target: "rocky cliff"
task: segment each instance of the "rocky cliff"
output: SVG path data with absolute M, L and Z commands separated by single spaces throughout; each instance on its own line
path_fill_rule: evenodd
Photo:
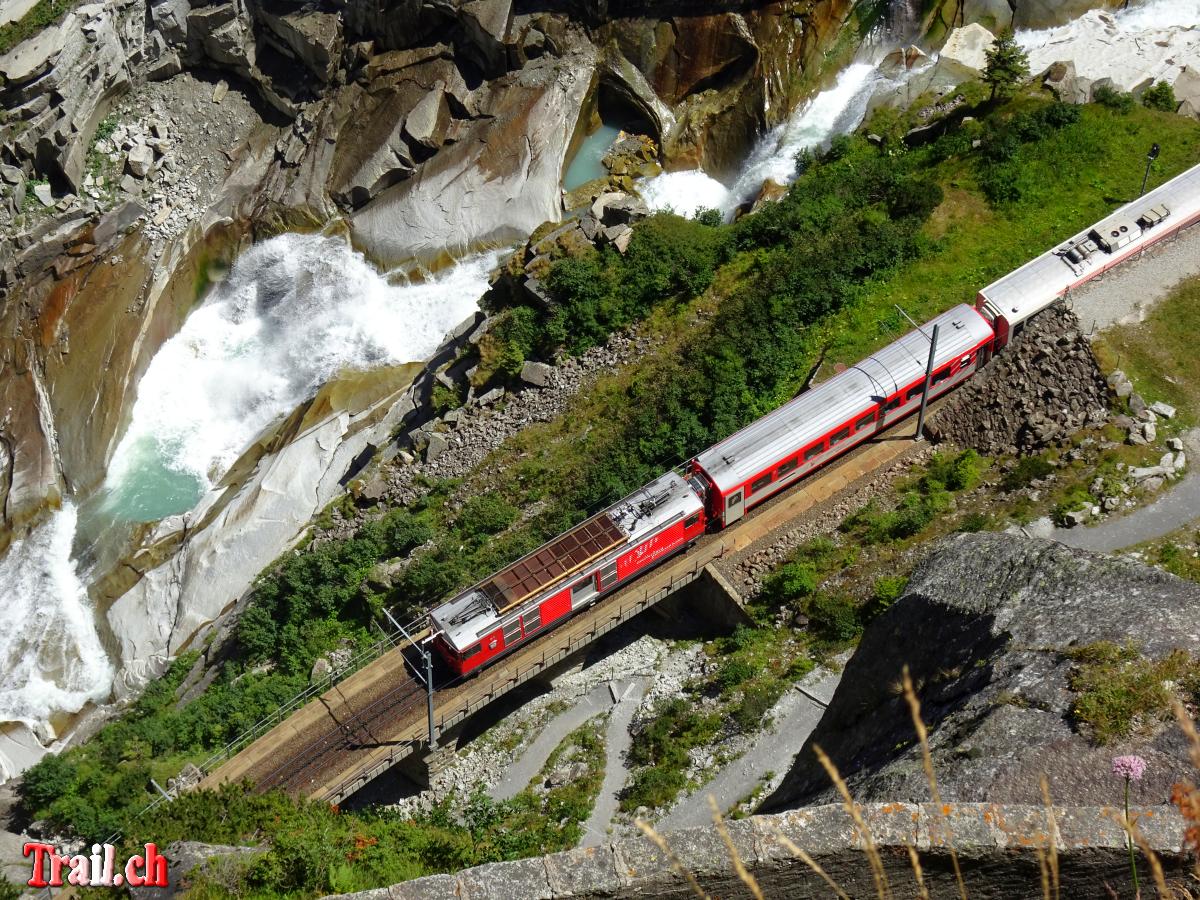
M 1112 756 L 1135 751 L 1148 761 L 1147 777 L 1134 789 L 1137 803 L 1167 803 L 1171 786 L 1188 772 L 1181 731 L 1165 718 L 1143 715 L 1132 736 L 1103 747 L 1091 741 L 1073 713 L 1077 697 L 1070 684 L 1078 663 L 1071 652 L 1101 642 L 1132 646 L 1150 660 L 1161 660 L 1176 650 L 1200 652 L 1200 586 L 1137 563 L 1069 549 L 1059 544 L 1002 534 L 962 534 L 945 539 L 914 572 L 903 596 L 865 631 L 829 707 L 778 790 L 763 803 L 763 811 L 776 811 L 832 799 L 833 790 L 812 749 L 819 744 L 834 760 L 857 800 L 923 801 L 930 798 L 909 711 L 897 687 L 904 665 L 909 667 L 920 698 L 942 798 L 953 801 L 1038 803 L 1040 774 L 1047 774 L 1053 800 L 1067 804 L 1115 803 L 1121 786 L 1108 772 Z

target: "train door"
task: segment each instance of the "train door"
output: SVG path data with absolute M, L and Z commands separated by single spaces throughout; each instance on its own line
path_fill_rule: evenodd
M 572 609 L 578 609 L 585 605 L 598 594 L 594 574 L 589 576 L 573 584 L 571 591 L 571 603 Z
M 724 525 L 728 526 L 742 517 L 744 512 L 743 492 L 743 488 L 739 488 L 729 495 L 726 501 L 726 508 L 724 514 Z

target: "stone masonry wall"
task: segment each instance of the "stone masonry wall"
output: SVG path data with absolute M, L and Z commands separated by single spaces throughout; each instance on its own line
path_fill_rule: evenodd
M 926 883 L 933 897 L 958 896 L 947 848 L 952 844 L 959 855 L 968 895 L 973 898 L 1042 898 L 1038 852 L 1055 833 L 1063 896 L 1098 897 L 1128 891 L 1129 867 L 1124 832 L 1113 822 L 1114 809 L 1095 807 L 1056 808 L 1053 829 L 1042 807 L 983 804 L 920 805 L 889 803 L 861 807 L 881 857 L 895 898 L 918 896 L 906 846 L 917 849 Z M 603 845 L 517 861 L 488 864 L 449 875 L 438 875 L 351 895 L 358 900 L 483 900 L 552 898 L 631 897 L 681 898 L 695 896 L 690 886 L 651 840 L 639 836 Z M 726 823 L 733 846 L 767 897 L 831 897 L 830 888 L 788 849 L 781 836 L 804 850 L 852 897 L 876 897 L 870 869 L 850 818 L 841 805 L 825 805 Z M 693 874 L 706 893 L 726 899 L 752 895 L 735 873 L 730 854 L 718 830 L 711 826 L 670 832 L 664 836 L 679 865 Z M 1182 880 L 1189 862 L 1179 850 L 1182 822 L 1173 808 L 1157 807 L 1135 811 L 1138 826 L 1157 853 L 1168 879 Z M 1139 868 L 1148 882 L 1149 872 L 1144 859 Z

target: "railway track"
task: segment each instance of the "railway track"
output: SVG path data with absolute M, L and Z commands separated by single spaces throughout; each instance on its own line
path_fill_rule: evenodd
M 262 791 L 273 789 L 338 803 L 402 759 L 427 749 L 426 689 L 412 674 L 414 662 L 395 648 L 289 716 L 202 781 L 202 788 L 249 779 Z M 726 554 L 740 551 L 875 471 L 888 466 L 912 450 L 916 423 L 912 416 L 767 503 L 722 532 L 706 535 L 688 552 L 674 558 L 540 638 L 466 681 L 441 683 L 434 695 L 435 725 L 441 735 L 510 690 L 540 674 L 699 577 L 705 566 Z M 944 401 L 931 405 L 931 415 Z

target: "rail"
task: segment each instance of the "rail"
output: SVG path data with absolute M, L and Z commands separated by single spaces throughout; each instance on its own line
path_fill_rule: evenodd
M 400 631 L 385 632 L 381 639 L 358 653 L 345 666 L 334 671 L 291 698 L 285 703 L 238 735 L 196 767 L 206 777 L 242 749 L 252 743 L 314 697 L 326 692 L 391 649 L 399 645 Z M 179 788 L 168 788 L 133 817 L 140 818 L 177 797 Z M 123 831 L 118 831 L 106 838 L 106 843 L 115 844 L 123 835 Z M 409 625 L 425 622 L 422 617 Z
M 499 697 L 555 664 L 563 660 L 646 609 L 657 604 L 682 587 L 695 581 L 705 567 L 726 553 L 725 541 L 721 541 L 717 546 L 694 558 L 688 570 L 672 575 L 668 583 L 656 589 L 643 588 L 640 594 L 610 608 L 602 603 L 589 612 L 596 618 L 589 629 L 568 639 L 566 644 L 553 650 L 544 650 L 538 658 L 506 668 L 503 663 L 481 675 L 481 680 L 470 687 L 450 705 L 451 709 L 435 715 L 439 734 L 455 726 Z M 329 802 L 339 802 L 411 754 L 414 748 L 423 742 L 418 737 L 398 743 L 385 757 L 369 762 L 325 792 L 314 796 Z M 552 633 L 543 637 L 545 647 L 553 643 Z

